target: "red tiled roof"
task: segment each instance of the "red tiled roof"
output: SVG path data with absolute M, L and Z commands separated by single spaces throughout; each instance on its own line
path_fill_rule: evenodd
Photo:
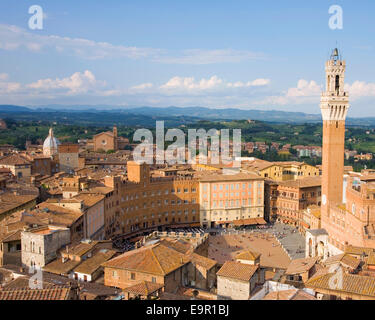
M 254 261 L 260 257 L 261 255 L 262 254 L 253 251 L 247 250 L 244 251 L 239 253 L 236 257 L 236 259 L 243 260 L 247 260 Z
M 0 300 L 69 300 L 70 288 L 66 287 L 54 287 L 56 288 L 36 289 L 32 289 L 28 288 L 8 290 L 0 290 Z
M 162 284 L 149 282 L 147 281 L 143 281 L 141 282 L 126 288 L 122 291 L 131 293 L 137 295 L 147 296 L 155 292 L 160 289 L 165 285 Z
M 161 275 L 166 275 L 181 267 L 190 261 L 190 258 L 186 255 L 180 253 L 173 249 L 161 244 L 147 246 L 136 250 L 127 252 L 117 257 L 102 264 L 102 266 L 106 267 L 129 270 L 142 272 Z
M 221 268 L 217 273 L 217 276 L 221 276 L 234 279 L 245 281 L 250 281 L 250 280 L 256 271 L 258 270 L 259 266 L 255 265 L 244 264 L 242 263 L 232 261 L 228 261 L 224 263 L 224 264 Z
M 27 160 L 21 156 L 16 154 L 10 154 L 12 155 L 6 156 L 0 159 L 0 165 L 30 165 L 31 163 Z
M 309 279 L 305 284 L 307 288 L 319 289 L 332 290 L 351 293 L 360 295 L 364 296 L 368 296 L 375 297 L 375 278 L 373 277 L 356 275 L 343 273 L 341 285 L 334 289 L 331 288 L 331 282 L 334 278 L 335 274 L 329 273 L 323 275 Z
M 311 258 L 303 258 L 292 260 L 287 269 L 285 273 L 287 275 L 291 275 L 303 273 L 309 271 L 315 264 L 317 260 L 316 256 Z

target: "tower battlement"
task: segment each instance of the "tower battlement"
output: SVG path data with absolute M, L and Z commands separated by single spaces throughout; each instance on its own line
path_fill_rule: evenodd
M 345 121 L 348 109 L 349 109 L 349 94 L 344 89 L 344 81 L 345 77 L 346 61 L 341 59 L 339 54 L 338 49 L 334 49 L 331 56 L 330 60 L 326 61 L 325 65 L 326 79 L 326 90 L 322 93 L 320 107 L 322 115 L 323 121 Z

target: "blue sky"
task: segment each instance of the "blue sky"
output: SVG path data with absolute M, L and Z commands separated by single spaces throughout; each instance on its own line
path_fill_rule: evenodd
M 233 107 L 248 109 L 299 111 L 319 114 L 319 97 L 324 85 L 324 62 L 337 43 L 347 63 L 346 83 L 351 99 L 350 116 L 375 116 L 375 64 L 374 60 L 375 36 L 375 2 L 371 0 L 355 1 L 295 1 L 291 0 L 279 1 L 209 1 L 161 1 L 124 1 L 117 0 L 43 1 L 1 0 L 0 5 L 0 102 L 22 105 L 78 104 L 82 105 L 161 106 L 204 106 L 214 108 Z M 44 10 L 43 30 L 32 30 L 28 28 L 29 6 L 39 4 Z M 331 30 L 328 25 L 330 5 L 339 4 L 343 10 L 343 30 Z

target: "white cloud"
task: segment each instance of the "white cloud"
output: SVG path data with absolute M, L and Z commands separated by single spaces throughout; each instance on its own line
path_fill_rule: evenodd
M 320 95 L 322 91 L 322 86 L 317 84 L 314 80 L 309 82 L 307 80 L 301 79 L 297 82 L 297 87 L 288 89 L 286 96 L 289 97 L 315 97 Z
M 12 25 L 0 24 L 0 49 L 7 50 L 13 50 L 25 48 L 30 51 L 35 52 L 50 50 L 54 50 L 58 53 L 73 56 L 78 56 L 85 59 L 103 59 L 120 58 L 139 59 L 143 58 L 156 62 L 171 64 L 191 64 L 196 65 L 218 63 L 236 63 L 244 61 L 263 58 L 262 54 L 249 51 L 229 49 L 215 49 L 211 50 L 193 49 L 178 51 L 171 53 L 166 50 L 157 48 L 141 48 L 132 46 L 116 45 L 106 42 L 100 42 L 86 39 L 65 37 L 54 35 L 41 35 Z
M 22 86 L 18 83 L 14 82 L 0 82 L 0 94 L 7 94 L 17 92 L 21 87 Z
M 95 91 L 100 88 L 105 86 L 105 82 L 96 80 L 96 79 L 92 72 L 87 70 L 82 73 L 78 72 L 75 73 L 69 77 L 64 78 L 60 79 L 59 78 L 53 79 L 48 78 L 46 79 L 42 79 L 27 85 L 26 87 L 36 90 L 39 92 L 56 92 L 61 91 L 71 95 L 88 93 L 90 91 Z
M 244 88 L 264 86 L 268 85 L 271 81 L 268 79 L 257 79 L 252 81 L 244 82 L 239 81 L 235 82 L 228 82 L 215 75 L 208 78 L 204 78 L 197 80 L 193 77 L 182 77 L 176 76 L 167 81 L 167 82 L 159 87 L 163 91 L 174 92 L 178 93 L 183 91 L 191 93 L 193 92 L 212 91 L 214 90 L 224 92 L 222 93 L 229 92 L 228 90 L 232 90 L 236 88 Z
M 115 45 L 105 42 L 98 42 L 85 39 L 64 37 L 53 35 L 40 35 L 15 26 L 0 24 L 0 49 L 9 50 L 15 50 L 24 47 L 28 50 L 33 51 L 38 51 L 46 49 L 53 49 L 60 53 L 64 53 L 68 55 L 73 55 L 88 59 L 113 58 L 128 58 L 135 59 L 143 57 L 148 57 L 160 53 L 162 50 L 149 48 L 141 48 L 119 45 Z
M 8 94 L 17 92 L 21 87 L 21 84 L 16 82 L 9 82 L 7 81 L 9 77 L 7 73 L 0 73 L 0 94 Z
M 269 84 L 270 82 L 270 80 L 268 79 L 264 79 L 260 78 L 252 81 L 244 82 L 239 81 L 232 83 L 228 83 L 227 86 L 229 87 L 238 88 L 249 87 L 264 86 Z
M 211 89 L 220 86 L 224 81 L 215 75 L 208 79 L 202 78 L 201 80 L 195 81 L 195 77 L 179 77 L 177 76 L 172 78 L 164 84 L 160 86 L 160 89 L 169 90 L 185 90 L 189 91 L 194 90 L 204 90 Z
M 293 105 L 312 103 L 318 101 L 323 88 L 314 81 L 313 80 L 309 81 L 304 79 L 300 79 L 297 83 L 297 86 L 288 89 L 279 95 L 271 95 L 254 103 L 257 105 L 280 105 L 278 106 Z
M 130 88 L 130 90 L 137 91 L 141 91 L 152 88 L 153 86 L 153 84 L 151 83 L 142 83 L 144 84 L 137 85 Z
M 375 83 L 367 83 L 363 81 L 356 81 L 351 84 L 346 84 L 345 86 L 345 90 L 349 92 L 349 96 L 353 97 L 355 99 L 363 97 L 371 97 L 375 96 Z

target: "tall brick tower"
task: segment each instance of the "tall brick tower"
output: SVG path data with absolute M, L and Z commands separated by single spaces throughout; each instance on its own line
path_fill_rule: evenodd
M 329 206 L 332 205 L 342 203 L 343 199 L 344 146 L 345 138 L 345 121 L 349 105 L 349 98 L 348 93 L 344 91 L 344 78 L 346 65 L 345 61 L 341 59 L 338 49 L 334 49 L 330 59 L 325 63 L 326 81 L 326 91 L 322 93 L 320 107 L 323 120 L 323 138 L 322 173 L 322 204 L 321 209 L 322 229 L 329 224 Z

